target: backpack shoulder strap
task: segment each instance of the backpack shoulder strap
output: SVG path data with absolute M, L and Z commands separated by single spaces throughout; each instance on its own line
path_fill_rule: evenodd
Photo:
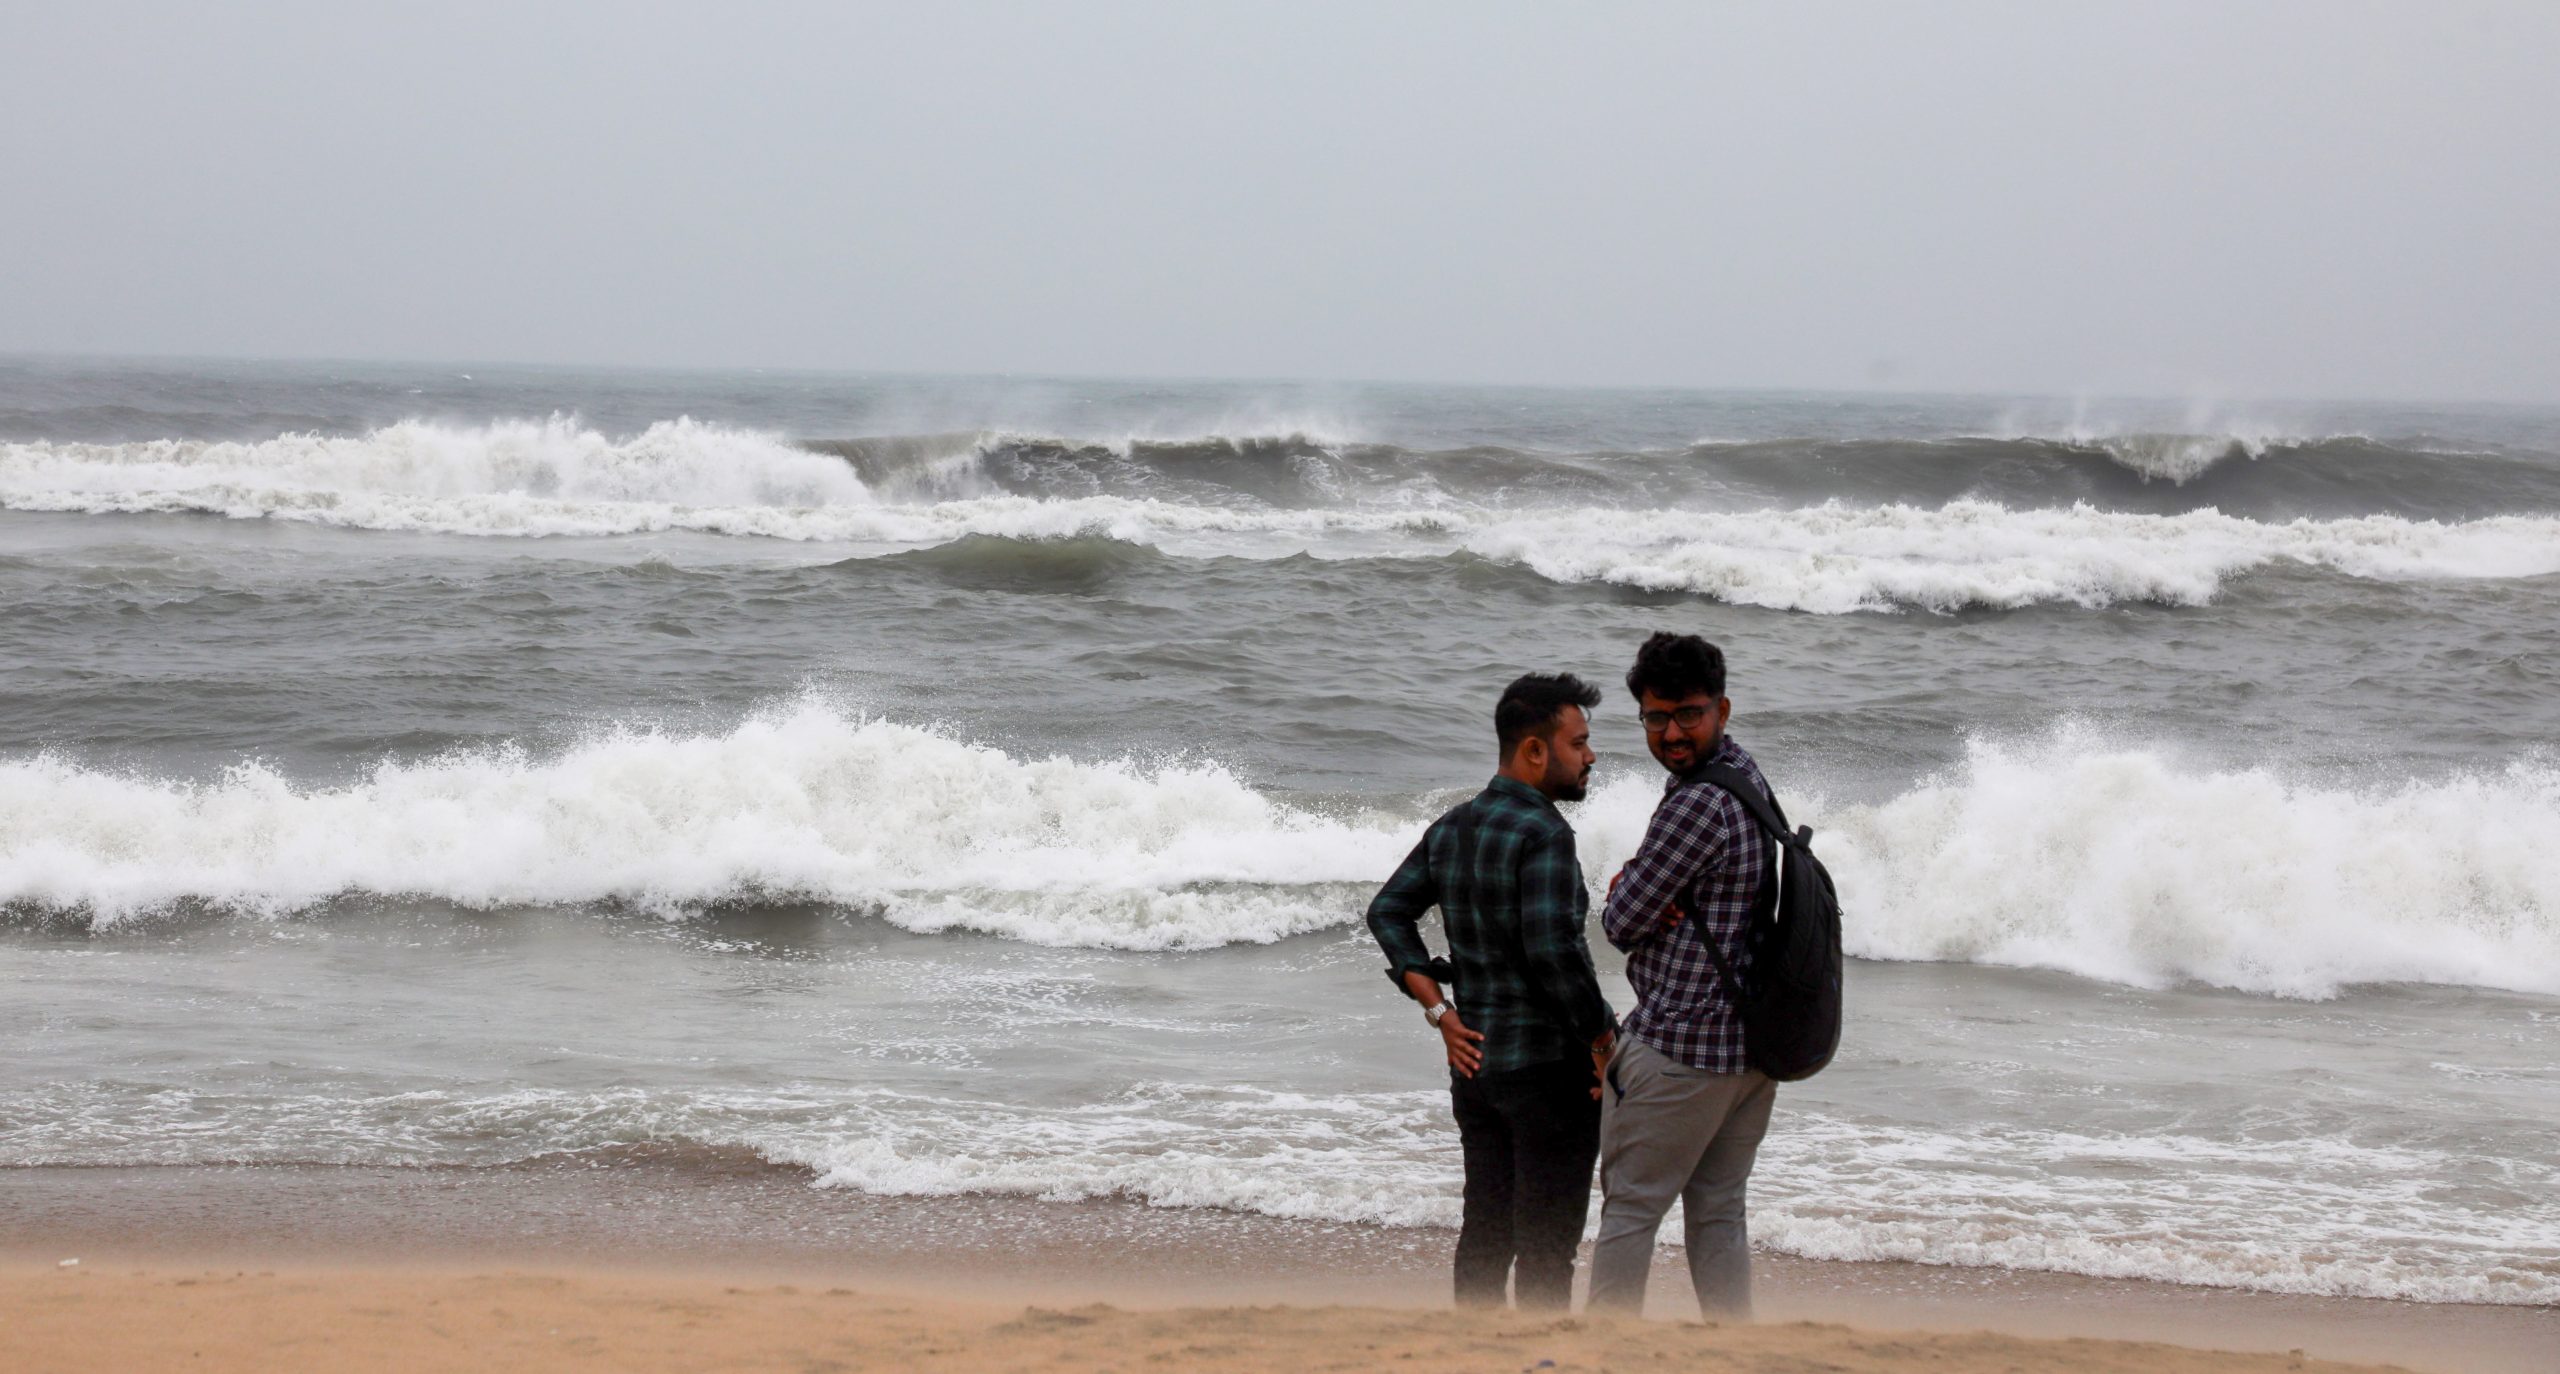
M 1693 776 L 1728 792 L 1741 802 L 1764 832 L 1781 843 L 1792 846 L 1801 842 L 1772 796 L 1766 795 L 1739 769 L 1726 765 L 1710 765 Z
M 1773 797 L 1763 793 L 1744 772 L 1728 765 L 1710 765 L 1692 776 L 1731 794 L 1744 806 L 1767 838 L 1782 849 L 1803 844 L 1793 832 Z M 1777 905 L 1780 878 L 1779 853 L 1773 852 L 1759 891 L 1754 894 L 1749 921 L 1754 925 L 1772 918 Z M 1748 991 L 1716 940 L 1700 939 L 1737 1010 L 1748 1000 Z

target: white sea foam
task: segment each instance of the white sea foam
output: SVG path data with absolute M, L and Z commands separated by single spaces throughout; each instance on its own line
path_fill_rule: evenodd
M 1017 758 L 908 726 L 851 716 L 812 700 L 706 737 L 614 730 L 546 761 L 510 750 L 383 766 L 344 788 L 299 787 L 258 764 L 240 765 L 215 784 L 187 786 L 84 769 L 49 756 L 0 765 L 0 902 L 84 911 L 105 924 L 191 900 L 250 914 L 290 913 L 348 894 L 408 894 L 477 907 L 620 902 L 669 911 L 729 900 L 811 900 L 874 908 L 921 931 L 965 927 L 1042 943 L 1154 949 L 1268 940 L 1341 922 L 1357 900 L 1331 884 L 1371 880 L 1397 860 L 1396 832 L 1372 819 L 1323 817 L 1271 802 L 1217 765 Z
M 1753 1238 L 1768 1249 L 1809 1257 L 2010 1268 L 2297 1293 L 2436 1301 L 2541 1304 L 2560 1298 L 2560 1251 L 2541 1216 L 2449 1202 L 2441 1183 L 2455 1163 L 2432 1151 L 2367 1149 L 2331 1139 L 2252 1143 L 2190 1135 L 2113 1136 L 1985 1123 L 1960 1135 L 1830 1117 L 1797 1104 L 1777 1119 L 1753 1180 Z M 1459 1214 L 1458 1146 L 1440 1092 L 1317 1095 L 1154 1083 L 1113 1101 L 1059 1113 L 936 1102 L 931 1130 L 883 1112 L 879 1125 L 845 1132 L 760 1134 L 755 1146 L 771 1160 L 812 1168 L 821 1185 L 892 1195 L 1002 1194 L 1064 1200 L 1119 1196 L 1171 1207 L 1213 1207 L 1282 1217 L 1454 1228 Z
M 2029 742 L 1973 741 L 1960 765 L 1880 804 L 1829 806 L 1813 795 L 1790 798 L 1791 818 L 1818 828 L 1817 847 L 1842 890 L 1847 951 L 1858 958 L 2047 968 L 2137 987 L 2194 982 L 2283 997 L 2325 998 L 2355 984 L 2410 982 L 2560 993 L 2560 870 L 2547 857 L 2560 838 L 2560 767 L 2539 759 L 2451 777 L 2345 786 L 2295 782 L 2270 769 L 2218 769 L 2182 763 L 2171 749 L 2116 743 L 2069 725 Z M 1658 793 L 1652 779 L 1619 778 L 1596 792 L 1577 821 L 1594 878 L 1635 849 Z
M 2269 440 L 2221 435 L 2139 434 L 2104 436 L 2084 441 L 2104 452 L 2122 466 L 2145 477 L 2181 484 L 2198 477 L 2218 463 L 2261 456 Z
M 1937 610 L 2060 602 L 2092 607 L 2127 601 L 2205 604 L 2232 578 L 2285 560 L 2368 579 L 2515 578 L 2560 573 L 2560 519 L 2504 516 L 2455 525 L 2385 516 L 2266 523 L 2202 511 L 2164 517 L 2087 508 L 2012 510 L 1994 503 L 1958 500 L 1937 508 L 1824 506 L 1754 513 L 1588 511 L 1515 517 L 1465 527 L 1464 545 L 1479 554 L 1524 565 L 1552 579 L 1702 593 L 1735 604 L 1829 613 L 1911 606 Z
M 2560 1179 L 2544 1162 L 2513 1160 L 2512 1187 L 2467 1194 L 2445 1182 L 2465 1173 L 2466 1159 L 2432 1149 L 2370 1147 L 2331 1137 L 2252 1138 L 2176 1130 L 2138 1135 L 2048 1128 L 1990 1119 L 1953 1133 L 1833 1116 L 1799 1106 L 1778 1114 L 1753 1180 L 1753 1239 L 1780 1251 L 1818 1259 L 1885 1260 L 2045 1271 L 2301 1294 L 2541 1305 L 2560 1299 L 2560 1237 L 2551 1208 L 2527 1200 Z
M 2221 433 L 2092 432 L 2083 430 L 2070 433 L 2065 441 L 2102 452 L 2120 466 L 2147 479 L 2183 485 L 2220 464 L 2259 458 L 2277 444 L 2317 441 L 2273 431 L 2244 430 Z
M 1824 852 L 1854 911 L 1846 934 L 1853 954 L 1876 959 L 1957 961 L 2052 968 L 2115 982 L 2154 986 L 2188 980 L 2284 996 L 2323 997 L 2356 982 L 2422 982 L 2560 993 L 2560 868 L 2550 857 L 2560 838 L 2560 769 L 2540 760 L 2449 778 L 2348 787 L 2297 783 L 2267 769 L 2220 771 L 2184 765 L 2158 749 L 2112 746 L 2076 729 L 2027 745 L 1975 743 L 1962 767 L 1878 806 L 1843 808 L 1827 817 Z
M 708 736 L 615 729 L 546 760 L 507 750 L 385 766 L 346 787 L 301 787 L 256 764 L 196 787 L 103 772 L 50 757 L 0 764 L 0 901 L 116 922 L 193 901 L 243 913 L 288 914 L 353 894 L 408 895 L 478 907 L 622 903 L 675 913 L 725 901 L 808 900 L 873 910 L 914 931 L 975 930 L 1043 944 L 1161 950 L 1271 940 L 1357 921 L 1369 887 L 1400 858 L 1424 819 L 1420 800 L 1380 812 L 1321 814 L 1275 802 L 1215 763 L 1025 759 L 805 700 Z M 2524 760 L 2493 772 L 2352 788 L 2304 784 L 2263 769 L 2213 770 L 2066 729 L 2031 745 L 1976 743 L 1961 766 L 1878 805 L 1825 807 L 1816 796 L 1793 797 L 1843 887 L 1851 952 L 1863 957 L 2044 967 L 2137 986 L 2194 981 L 2286 997 L 2324 997 L 2355 983 L 2426 982 L 2560 993 L 2560 872 L 2546 858 L 2560 831 L 2560 767 Z M 1633 850 L 1657 793 L 1650 779 L 1622 776 L 1579 808 L 1584 860 L 1595 884 Z
M 873 491 L 843 459 L 801 450 L 772 437 L 683 420 L 617 440 L 559 419 L 458 429 L 411 421 L 356 438 L 290 436 L 260 443 L 0 444 L 0 508 L 75 513 L 204 513 L 358 528 L 484 536 L 601 536 L 680 531 L 880 547 L 921 547 L 976 534 L 1032 539 L 1102 536 L 1188 554 L 1434 557 L 1462 549 L 1555 579 L 1695 593 L 1742 605 L 1816 612 L 2211 601 L 2230 579 L 2283 562 L 2369 579 L 2518 578 L 2560 574 L 2560 518 L 2512 516 L 2449 524 L 2385 516 L 2261 523 L 2208 510 L 2168 516 L 2076 508 L 2017 510 L 1974 500 L 1937 507 L 1833 505 L 1755 512 L 1493 507 L 1460 502 L 1437 490 L 1394 486 L 1324 510 L 1205 504 L 1109 494 L 1040 498 L 1000 493 L 974 473 L 978 451 L 965 446 Z
M 656 1141 L 739 1148 L 808 1172 L 818 1186 L 897 1196 L 997 1195 L 1065 1201 L 1099 1198 L 1399 1227 L 1455 1227 L 1459 1214 L 1459 1151 L 1440 1090 L 1329 1093 L 1152 1081 L 1083 1104 L 791 1084 L 760 1090 L 428 1090 L 387 1095 L 254 1097 L 60 1083 L 0 1097 L 0 1164 L 491 1164 Z M 1982 1121 L 1959 1133 L 1834 1115 L 1799 1099 L 1776 1118 L 1753 1180 L 1753 1239 L 1765 1248 L 1806 1257 L 2024 1269 L 2308 1294 L 2534 1305 L 2560 1302 L 2560 1255 L 2548 1200 L 2560 1177 L 2536 1160 L 2510 1160 L 2500 1186 L 2474 1194 L 2446 1186 L 2466 1162 L 2427 1148 L 2366 1147 L 2336 1138 L 2258 1139 L 2178 1132 L 2127 1135 Z
M 0 502 L 17 509 L 106 513 L 196 512 L 386 529 L 505 534 L 604 532 L 618 523 L 645 528 L 651 511 L 821 508 L 868 502 L 869 494 L 847 463 L 755 433 L 679 419 L 653 425 L 636 437 L 617 440 L 558 417 L 459 428 L 411 420 L 352 438 L 296 434 L 254 443 L 172 440 L 119 444 L 32 442 L 0 446 Z

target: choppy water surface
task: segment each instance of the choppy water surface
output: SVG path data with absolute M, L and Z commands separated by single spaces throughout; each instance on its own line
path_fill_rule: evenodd
M 1608 681 L 1652 628 L 1700 630 L 1733 656 L 1738 731 L 1822 841 L 1849 897 L 1855 1020 L 1838 1068 L 1786 1093 L 1758 1186 L 1755 1234 L 1778 1249 L 2436 1300 L 2560 1303 L 2560 755 L 2560 414 L 2505 408 L 2186 407 L 2035 400 L 20 363 L 0 365 L 0 959 L 15 996 L 0 1005 L 0 1164 L 262 1161 L 473 1164 L 668 1143 L 750 1152 L 823 1185 L 905 1193 L 1126 1194 L 1165 1204 L 1430 1226 L 1455 1219 L 1456 1153 L 1425 1030 L 1379 979 L 1356 913 L 1429 813 L 1489 772 L 1489 699 L 1518 670 L 1565 666 Z M 1604 781 L 1576 818 L 1595 883 L 1632 849 L 1657 781 L 1618 702 L 1600 716 Z

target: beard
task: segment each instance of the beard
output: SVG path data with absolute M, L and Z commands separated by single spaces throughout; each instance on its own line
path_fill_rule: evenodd
M 1688 741 L 1685 753 L 1675 754 L 1670 746 L 1652 745 L 1651 752 L 1659 764 L 1677 777 L 1686 777 L 1706 765 L 1721 743 L 1722 737 L 1720 733 L 1704 741 Z

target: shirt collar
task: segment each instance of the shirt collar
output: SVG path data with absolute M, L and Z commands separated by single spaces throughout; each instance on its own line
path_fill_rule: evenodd
M 1534 787 L 1503 775 L 1497 774 L 1491 779 L 1485 790 L 1502 794 L 1520 801 L 1552 811 L 1556 809 L 1551 799 Z

